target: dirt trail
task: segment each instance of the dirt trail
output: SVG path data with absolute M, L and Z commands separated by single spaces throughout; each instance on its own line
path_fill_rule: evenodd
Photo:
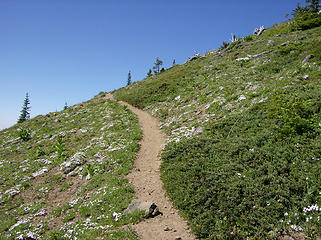
M 186 240 L 195 239 L 184 220 L 179 216 L 177 211 L 169 200 L 165 195 L 165 190 L 163 189 L 163 185 L 160 179 L 160 166 L 161 162 L 158 155 L 165 145 L 165 137 L 159 129 L 157 119 L 153 117 L 149 114 L 124 102 L 120 102 L 121 105 L 125 105 L 138 116 L 139 123 L 143 132 L 143 138 L 141 141 L 141 147 L 134 164 L 135 165 L 133 171 L 128 176 L 129 182 L 134 186 L 137 200 L 143 201 L 154 202 L 163 214 L 153 218 L 147 219 L 133 226 L 134 230 L 140 235 L 143 240 L 172 240 L 179 239 Z M 108 94 L 106 98 L 112 98 L 112 94 Z

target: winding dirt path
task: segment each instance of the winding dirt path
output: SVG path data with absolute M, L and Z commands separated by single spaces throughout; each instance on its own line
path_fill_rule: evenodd
M 160 166 L 161 162 L 158 156 L 165 145 L 165 137 L 159 129 L 157 119 L 146 112 L 136 108 L 124 102 L 120 102 L 121 105 L 126 105 L 130 110 L 136 114 L 143 132 L 143 138 L 140 143 L 141 147 L 134 164 L 135 165 L 133 171 L 128 176 L 129 181 L 134 187 L 137 200 L 143 201 L 154 202 L 163 214 L 153 218 L 147 219 L 133 226 L 134 230 L 140 235 L 143 240 L 180 240 L 178 239 L 189 240 L 195 239 L 185 221 L 179 216 L 177 211 L 169 200 L 165 195 L 165 191 L 161 180 L 160 179 Z M 108 94 L 107 98 L 112 98 L 112 94 Z

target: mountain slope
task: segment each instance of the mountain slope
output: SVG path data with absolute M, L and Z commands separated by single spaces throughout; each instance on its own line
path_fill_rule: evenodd
M 70 107 L 66 110 L 37 117 L 0 132 L 0 179 L 1 183 L 0 194 L 0 239 L 95 239 L 137 239 L 136 234 L 129 228 L 123 227 L 130 223 L 138 221 L 141 217 L 140 213 L 122 215 L 123 209 L 127 207 L 135 194 L 125 177 L 129 172 L 139 147 L 138 143 L 141 138 L 141 133 L 136 116 L 129 110 L 115 102 L 107 99 L 104 94 L 100 94 L 90 101 Z
M 162 73 L 113 92 L 118 99 L 149 111 L 160 119 L 160 126 L 168 135 L 168 144 L 162 156 L 162 177 L 168 193 L 176 205 L 188 220 L 195 233 L 201 238 L 216 239 L 240 238 L 263 239 L 279 237 L 283 234 L 302 235 L 313 237 L 321 235 L 319 208 L 321 204 L 321 180 L 319 176 L 321 169 L 320 157 L 321 141 L 321 104 L 321 46 L 320 27 L 304 31 L 293 32 L 287 31 L 288 21 L 268 29 L 262 36 L 248 36 L 221 49 L 212 51 L 197 59 L 171 68 Z

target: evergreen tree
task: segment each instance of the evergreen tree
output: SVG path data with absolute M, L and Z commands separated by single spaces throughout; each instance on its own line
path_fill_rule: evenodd
M 21 112 L 20 117 L 19 115 L 18 123 L 21 123 L 29 119 L 30 119 L 30 108 L 29 104 L 30 105 L 29 95 L 27 92 L 26 95 L 23 106 Z
M 151 77 L 152 75 L 152 70 L 150 68 L 147 74 L 147 77 Z
M 320 7 L 320 0 L 306 0 L 306 3 L 310 3 L 309 7 L 314 11 L 317 12 Z
M 164 65 L 163 64 L 163 60 L 162 62 L 157 56 L 156 61 L 154 64 L 156 65 L 153 67 L 155 73 L 157 74 L 160 73 L 160 66 Z
M 64 109 L 65 111 L 68 107 L 67 102 L 65 102 Z
M 129 71 L 128 75 L 127 86 L 132 84 L 131 79 L 131 72 Z

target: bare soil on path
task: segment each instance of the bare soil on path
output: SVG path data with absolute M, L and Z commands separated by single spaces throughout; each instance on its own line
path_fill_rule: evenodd
M 179 216 L 178 212 L 173 206 L 169 199 L 166 197 L 162 182 L 160 178 L 160 167 L 161 161 L 158 156 L 164 147 L 165 145 L 165 136 L 159 129 L 157 119 L 146 112 L 136 108 L 124 102 L 120 102 L 121 105 L 126 105 L 130 110 L 136 114 L 143 132 L 143 138 L 141 141 L 141 148 L 135 161 L 133 170 L 127 177 L 130 183 L 134 186 L 136 198 L 140 201 L 145 202 L 154 202 L 163 214 L 155 217 L 147 219 L 137 224 L 133 225 L 134 230 L 136 231 L 143 240 L 173 240 L 177 239 L 188 240 L 195 239 L 186 222 Z M 112 95 L 108 93 L 107 98 L 112 99 Z

